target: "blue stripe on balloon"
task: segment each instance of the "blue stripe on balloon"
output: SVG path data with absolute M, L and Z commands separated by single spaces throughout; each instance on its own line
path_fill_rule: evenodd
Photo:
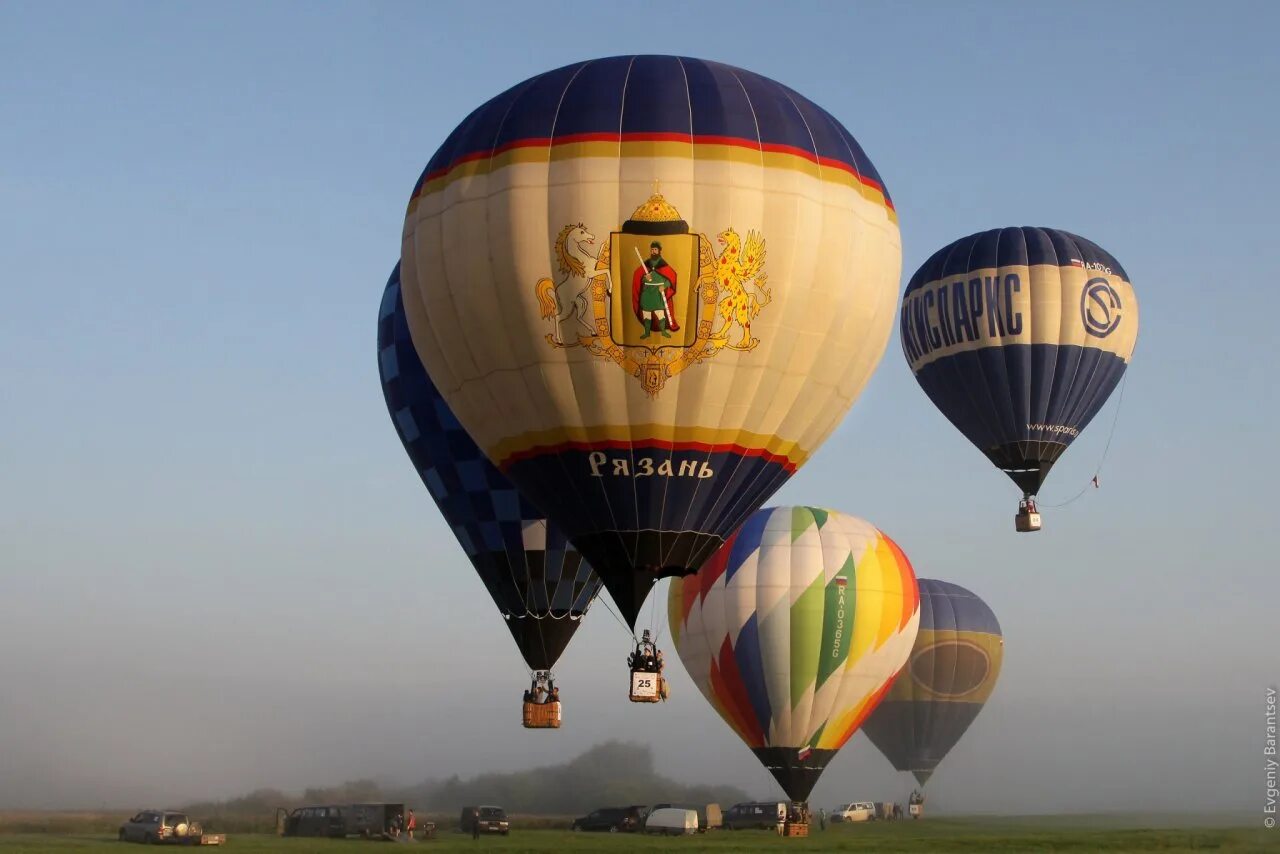
M 760 646 L 758 614 L 753 612 L 740 631 L 733 647 L 734 656 L 746 694 L 761 728 L 767 732 L 768 724 L 772 717 Z

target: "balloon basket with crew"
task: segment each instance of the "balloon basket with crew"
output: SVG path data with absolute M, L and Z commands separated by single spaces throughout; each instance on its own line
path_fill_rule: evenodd
M 628 657 L 628 666 L 630 670 L 630 681 L 629 698 L 632 702 L 643 703 L 654 703 L 665 701 L 669 695 L 668 685 L 662 673 L 664 666 L 663 654 L 653 642 L 650 630 L 645 629 L 635 649 Z
M 554 684 L 554 680 L 547 671 L 539 671 L 534 674 L 530 688 L 524 693 L 522 711 L 523 726 L 530 729 L 553 728 L 560 728 L 562 717 L 558 689 Z
M 1036 504 L 1034 496 L 1026 495 L 1019 503 L 1018 511 L 1015 517 L 1015 527 L 1018 532 L 1033 532 L 1041 530 L 1041 517 Z
M 786 819 L 779 830 L 783 837 L 807 837 L 809 834 L 810 814 L 807 802 L 793 802 L 787 807 Z

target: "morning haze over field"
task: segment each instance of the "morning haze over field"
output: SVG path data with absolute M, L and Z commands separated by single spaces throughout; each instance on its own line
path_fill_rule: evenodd
M 668 652 L 669 703 L 636 706 L 625 699 L 630 634 L 599 600 L 555 669 L 565 705 L 561 731 L 522 730 L 517 707 L 528 677 L 501 619 L 397 441 L 380 391 L 374 339 L 382 287 L 398 257 L 406 201 L 422 168 L 445 137 L 475 106 L 529 75 L 585 58 L 635 52 L 682 53 L 746 67 L 800 90 L 854 132 L 892 192 L 903 234 L 903 283 L 937 248 L 975 231 L 1027 222 L 1085 234 L 1120 257 L 1142 302 L 1142 333 L 1125 383 L 1064 458 L 1041 495 L 1046 525 L 1035 537 L 1013 533 L 1014 489 L 934 408 L 905 365 L 896 331 L 872 380 L 836 432 L 769 503 L 827 506 L 868 519 L 902 546 L 919 576 L 962 583 L 992 606 L 1005 636 L 1003 672 L 988 705 L 928 783 L 931 809 L 948 813 L 1196 810 L 1262 815 L 1266 689 L 1277 681 L 1275 554 L 1280 545 L 1267 501 L 1274 474 L 1275 210 L 1274 109 L 1276 5 L 1120 5 L 686 5 L 663 2 L 640 8 L 410 5 L 181 7 L 152 3 L 108 7 L 9 4 L 0 9 L 0 65 L 8 133 L 0 134 L 3 410 L 0 452 L 0 809 L 123 808 L 232 798 L 262 787 L 290 792 L 370 778 L 387 790 L 566 763 L 612 740 L 645 747 L 616 768 L 773 800 L 781 790 L 675 662 L 662 581 L 641 612 Z M 913 784 L 858 733 L 830 764 L 811 801 L 905 800 Z M 1105 453 L 1099 488 L 1056 510 L 1089 483 Z

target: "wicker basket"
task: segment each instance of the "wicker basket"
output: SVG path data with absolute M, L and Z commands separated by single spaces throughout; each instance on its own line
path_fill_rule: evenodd
M 527 728 L 561 728 L 561 702 L 555 702 L 539 703 L 527 702 L 523 703 L 523 726 Z

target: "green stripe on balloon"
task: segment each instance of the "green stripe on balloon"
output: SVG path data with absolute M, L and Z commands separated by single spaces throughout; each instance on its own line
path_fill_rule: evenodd
M 821 647 L 815 641 L 820 637 L 823 608 L 823 578 L 819 574 L 790 608 L 790 640 L 791 660 L 790 691 L 792 708 L 796 706 L 808 688 L 814 684 L 814 675 L 818 670 Z
M 852 618 L 856 601 L 856 586 L 850 583 L 854 576 L 854 560 L 851 552 L 841 567 L 825 589 L 825 605 L 823 617 L 823 631 L 817 683 L 820 688 L 829 677 L 846 663 L 851 645 Z

